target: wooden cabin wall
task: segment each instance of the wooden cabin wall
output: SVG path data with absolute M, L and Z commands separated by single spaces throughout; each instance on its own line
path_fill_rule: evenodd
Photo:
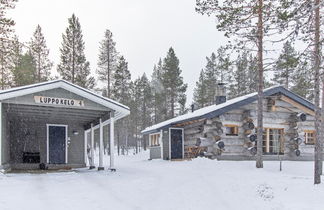
M 299 149 L 301 152 L 301 156 L 297 157 L 289 152 L 289 141 L 290 139 L 285 132 L 289 127 L 288 119 L 293 112 L 303 112 L 289 103 L 275 97 L 275 110 L 269 109 L 267 105 L 267 99 L 264 100 L 264 106 L 263 110 L 264 118 L 263 120 L 264 124 L 264 128 L 284 128 L 285 148 L 285 159 L 297 160 L 301 160 L 303 159 L 308 160 L 312 159 L 314 147 L 313 145 L 306 145 L 304 142 L 304 130 L 314 130 L 314 117 L 308 114 L 307 115 L 307 120 L 303 122 L 297 122 L 299 137 L 303 139 L 303 142 L 299 145 Z M 238 159 L 244 158 L 251 159 L 251 155 L 248 154 L 244 145 L 245 140 L 244 129 L 242 128 L 243 120 L 243 111 L 250 110 L 250 116 L 253 120 L 254 125 L 257 126 L 257 101 L 226 113 L 210 120 L 219 121 L 223 124 L 223 130 L 224 132 L 221 136 L 221 140 L 223 140 L 225 144 L 225 150 L 221 156 L 223 160 L 227 158 L 232 159 L 231 157 L 240 156 Z M 202 137 L 201 128 L 204 128 L 204 121 L 200 121 L 189 125 L 183 126 L 184 130 L 184 141 L 185 149 L 190 146 L 194 146 L 196 144 L 197 138 Z M 227 124 L 238 125 L 238 136 L 225 136 L 225 126 Z M 276 159 L 277 155 L 266 155 L 271 159 Z

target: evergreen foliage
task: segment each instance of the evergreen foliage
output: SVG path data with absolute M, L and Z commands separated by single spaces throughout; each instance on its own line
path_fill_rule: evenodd
M 181 75 L 181 70 L 179 66 L 179 59 L 177 58 L 175 53 L 172 47 L 171 47 L 168 52 L 166 57 L 164 58 L 163 63 L 162 81 L 165 91 L 165 96 L 167 103 L 167 110 L 171 110 L 167 114 L 167 118 L 171 118 L 175 117 L 175 115 L 180 113 L 185 105 L 186 100 L 186 96 L 185 93 L 187 89 L 187 84 L 184 84 L 183 79 Z M 176 112 L 177 107 L 179 111 L 176 114 Z
M 111 96 L 111 92 L 112 76 L 115 70 L 117 62 L 117 52 L 115 47 L 116 43 L 113 39 L 113 35 L 111 31 L 107 29 L 105 32 L 104 38 L 100 43 L 99 51 L 98 64 L 97 75 L 98 73 L 98 79 L 106 84 L 106 87 L 104 93 L 107 93 L 104 95 L 110 98 Z
M 207 88 L 205 80 L 205 73 L 203 69 L 202 69 L 200 73 L 199 79 L 196 83 L 196 86 L 194 90 L 194 97 L 193 97 L 195 109 L 204 107 L 208 104 L 207 93 L 206 95 L 207 89 Z
M 153 100 L 153 120 L 155 124 L 164 120 L 167 119 L 167 108 L 166 101 L 165 90 L 162 79 L 163 71 L 163 66 L 162 59 L 160 58 L 157 65 L 154 66 L 153 71 L 151 83 L 151 87 Z
M 11 9 L 15 8 L 15 4 L 18 0 L 1 0 L 0 3 L 0 87 L 2 90 L 11 87 L 12 83 L 12 76 L 11 72 L 12 64 L 11 60 L 12 50 L 13 34 L 14 30 L 13 27 L 15 23 L 12 19 L 7 17 L 7 13 L 9 9 Z
M 20 58 L 18 66 L 14 69 L 13 74 L 13 79 L 15 86 L 20 86 L 32 84 L 36 82 L 35 79 L 38 72 L 37 73 L 36 63 L 33 57 L 30 52 L 29 52 L 22 55 L 21 54 Z
M 34 60 L 36 67 L 36 73 L 37 71 L 36 78 L 36 82 L 48 81 L 50 78 L 51 71 L 53 64 L 54 63 L 50 61 L 49 56 L 49 49 L 47 48 L 46 41 L 41 28 L 38 24 L 31 40 L 29 44 L 29 49 L 30 53 Z
M 294 75 L 296 71 L 296 67 L 298 66 L 298 55 L 291 43 L 291 42 L 288 41 L 284 43 L 282 52 L 279 56 L 278 60 L 276 62 L 274 70 L 274 78 L 273 80 L 278 84 L 284 85 L 287 89 L 291 86 L 294 80 L 293 79 L 293 75 Z
M 64 34 L 62 35 L 63 39 L 62 46 L 60 49 L 61 54 L 60 59 L 60 63 L 57 68 L 58 71 L 62 77 L 62 78 L 80 86 L 90 89 L 94 88 L 95 82 L 94 77 L 90 76 L 90 68 L 89 63 L 86 59 L 84 52 L 85 46 L 82 33 L 81 26 L 77 17 L 73 14 L 71 18 L 67 19 L 69 24 Z

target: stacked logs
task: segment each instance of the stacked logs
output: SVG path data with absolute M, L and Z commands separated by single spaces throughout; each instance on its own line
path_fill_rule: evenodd
M 289 128 L 286 132 L 286 136 L 288 136 L 289 140 L 288 146 L 289 150 L 289 154 L 292 155 L 296 156 L 300 156 L 301 153 L 299 149 L 299 145 L 302 143 L 302 139 L 299 137 L 298 130 L 298 122 L 302 121 L 306 121 L 306 114 L 302 113 L 292 113 L 288 119 Z
M 213 159 L 217 158 L 217 156 L 221 155 L 224 150 L 225 146 L 224 142 L 222 141 L 221 140 L 221 136 L 223 133 L 222 124 L 223 123 L 218 120 L 220 119 L 210 120 L 212 119 L 207 119 L 204 124 L 203 127 L 203 137 L 197 138 L 196 146 L 201 147 L 207 147 L 207 151 L 203 154 L 207 157 Z
M 244 111 L 242 116 L 243 120 L 242 129 L 243 127 L 244 133 L 244 144 L 245 152 L 250 155 L 255 155 L 257 151 L 256 148 L 256 144 L 257 136 L 254 131 L 255 126 L 254 125 L 253 120 L 251 117 L 250 111 L 249 110 L 245 110 L 247 111 Z

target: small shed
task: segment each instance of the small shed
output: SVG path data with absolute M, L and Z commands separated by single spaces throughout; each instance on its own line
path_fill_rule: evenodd
M 157 124 L 147 128 L 141 132 L 144 135 L 149 135 L 150 149 L 150 159 L 162 158 L 167 160 L 189 158 L 193 158 L 199 156 L 206 156 L 212 158 L 231 160 L 248 160 L 255 159 L 256 150 L 257 100 L 258 98 L 257 93 L 252 93 L 232 99 L 226 101 L 226 97 L 220 96 L 216 96 L 215 104 L 188 113 Z M 280 158 L 290 160 L 313 160 L 315 132 L 314 125 L 314 105 L 307 100 L 281 86 L 275 86 L 264 90 L 263 111 L 263 149 L 264 159 L 274 160 Z
M 41 166 L 43 168 L 67 168 L 84 167 L 88 164 L 94 169 L 94 131 L 99 130 L 99 170 L 103 169 L 103 126 L 109 126 L 109 137 L 111 158 L 110 169 L 114 168 L 113 162 L 114 146 L 114 122 L 130 114 L 129 107 L 124 105 L 64 80 L 54 80 L 0 91 L 0 158 L 1 168 L 8 169 L 37 169 Z M 88 156 L 91 157 L 89 163 Z

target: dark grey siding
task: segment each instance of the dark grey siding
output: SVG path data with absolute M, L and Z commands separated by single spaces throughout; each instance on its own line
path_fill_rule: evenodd
M 2 159 L 1 165 L 7 164 L 9 163 L 10 155 L 10 151 L 9 137 L 9 132 L 7 132 L 8 128 L 7 121 L 7 114 L 4 110 L 4 107 L 2 106 L 2 126 L 2 130 L 1 155 L 1 161 Z
M 68 153 L 68 164 L 84 164 L 85 160 L 84 153 L 85 155 L 84 140 L 84 131 L 83 126 L 71 121 L 70 122 L 62 120 L 63 121 L 40 121 L 16 120 L 12 119 L 8 122 L 10 130 L 10 163 L 22 163 L 22 158 L 23 152 L 40 152 L 41 162 L 46 163 L 47 161 L 47 124 L 57 124 L 68 125 L 68 141 L 70 142 L 67 149 Z M 78 131 L 78 135 L 74 135 L 72 131 Z
M 155 146 L 157 147 L 150 147 L 150 159 L 160 159 L 161 157 L 161 147 L 159 146 Z

